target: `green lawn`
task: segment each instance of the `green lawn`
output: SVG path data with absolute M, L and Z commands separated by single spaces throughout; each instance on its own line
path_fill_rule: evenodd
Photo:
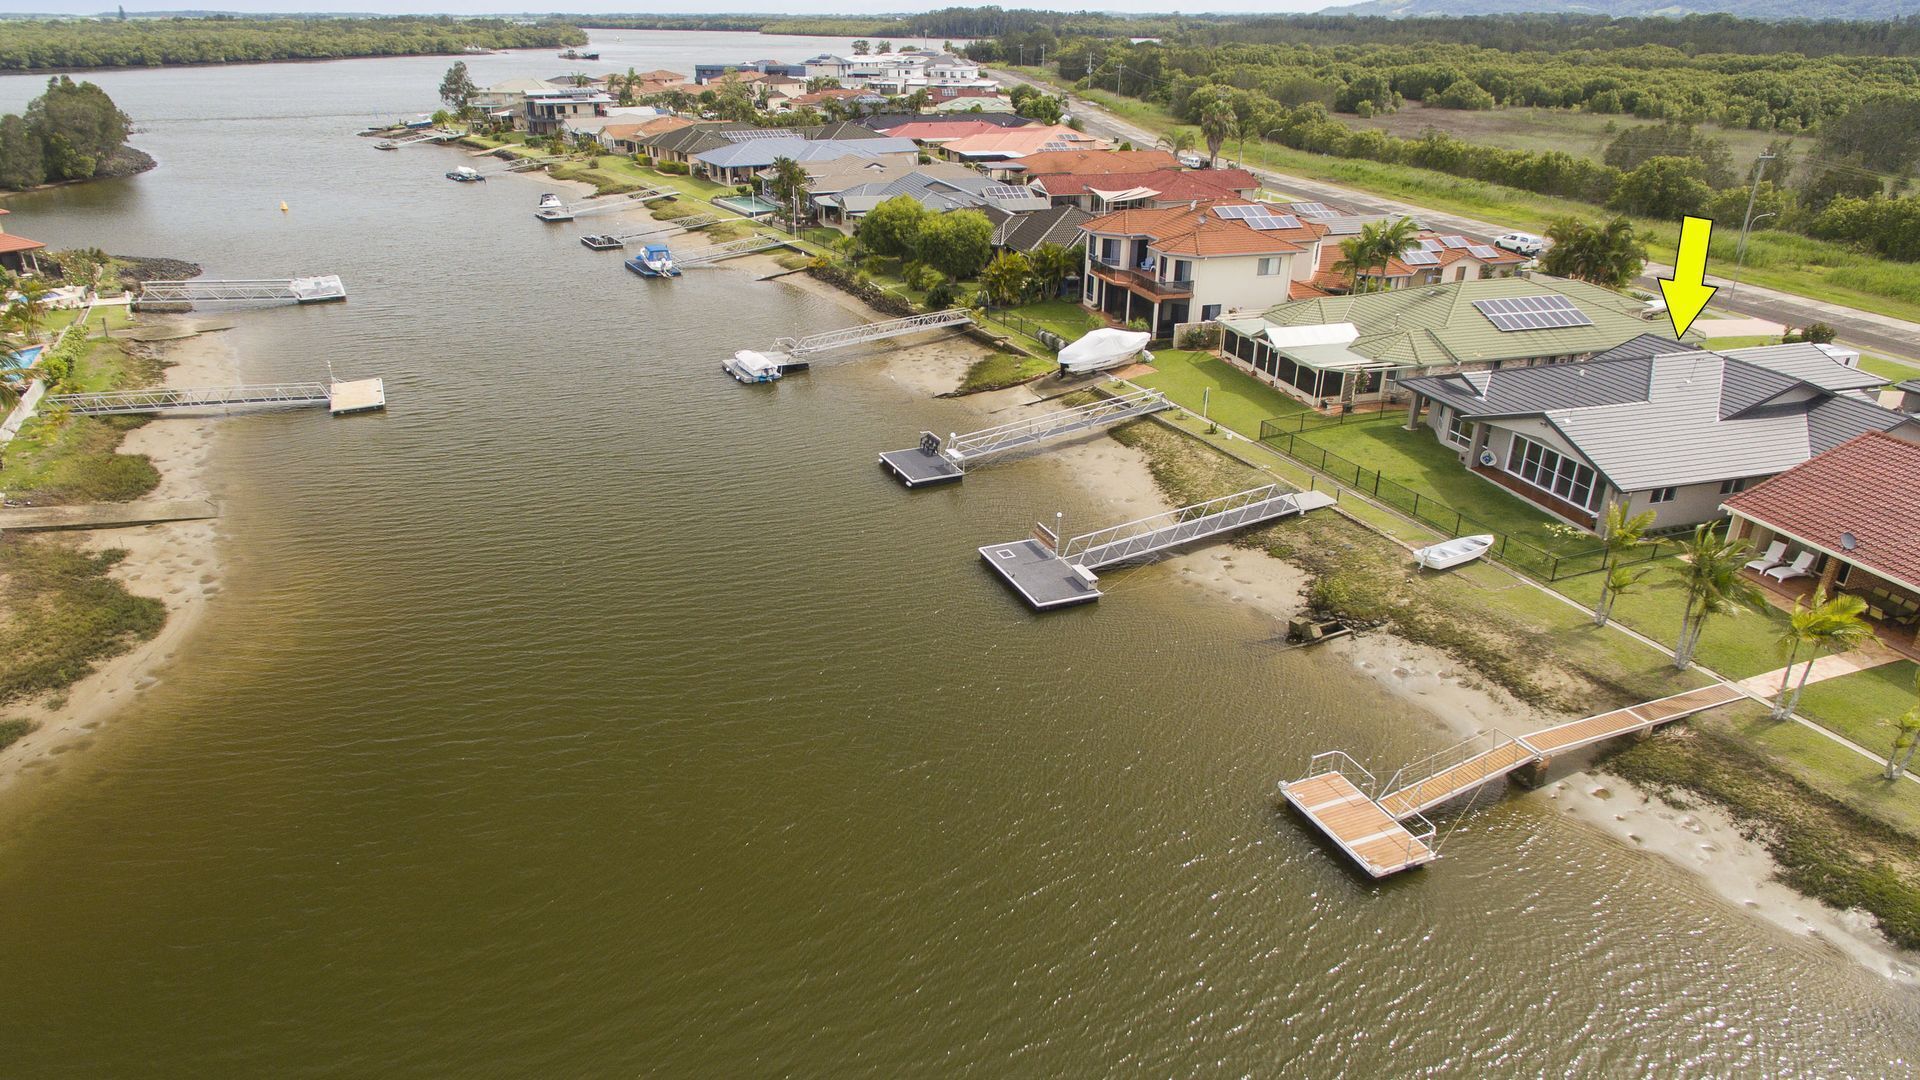
M 1702 345 L 1709 350 L 1720 351 L 1759 346 L 1780 344 L 1779 336 L 1736 336 L 1707 339 Z
M 1920 785 L 1904 781 L 1892 783 L 1883 779 L 1878 765 L 1836 742 L 1795 722 L 1770 720 L 1763 708 L 1757 707 L 1708 712 L 1690 721 L 1730 736 L 1813 789 L 1871 817 L 1884 821 L 1911 835 L 1920 835 Z
M 1176 403 L 1200 413 L 1205 401 L 1209 418 L 1253 441 L 1258 438 L 1261 420 L 1308 411 L 1307 406 L 1253 378 L 1219 358 L 1208 353 L 1179 350 L 1155 352 L 1154 373 L 1135 380 L 1139 385 L 1160 390 Z
M 1406 431 L 1398 414 L 1308 430 L 1301 439 L 1377 473 L 1384 479 L 1477 520 L 1478 524 L 1468 523 L 1470 532 L 1485 527 L 1550 551 L 1570 552 L 1590 549 L 1596 542 L 1559 535 L 1565 526 L 1522 499 L 1468 471 L 1454 451 L 1442 445 L 1428 427 Z
M 1760 610 L 1743 610 L 1739 614 L 1714 616 L 1709 620 L 1697 654 L 1699 662 L 1729 678 L 1742 679 L 1783 667 L 1787 658 L 1775 643 L 1786 627 L 1785 615 L 1770 606 Z M 1676 585 L 1678 561 L 1670 556 L 1654 561 L 1640 587 L 1619 599 L 1614 612 L 1615 620 L 1671 648 L 1677 638 L 1685 596 Z M 1591 574 L 1554 583 L 1556 589 L 1590 607 L 1597 602 L 1600 589 L 1600 575 Z
M 1920 379 L 1920 367 L 1880 357 L 1863 354 L 1860 363 L 1862 369 L 1895 382 L 1902 382 L 1914 379 Z
M 1798 711 L 1871 751 L 1882 752 L 1889 750 L 1896 733 L 1892 721 L 1920 702 L 1915 681 L 1920 666 L 1910 661 L 1901 661 L 1845 676 L 1810 684 L 1802 696 Z
M 1100 319 L 1077 302 L 1069 300 L 1049 300 L 1026 305 L 1013 309 L 1013 313 L 1036 324 L 1042 329 L 1049 330 L 1069 342 L 1104 324 Z

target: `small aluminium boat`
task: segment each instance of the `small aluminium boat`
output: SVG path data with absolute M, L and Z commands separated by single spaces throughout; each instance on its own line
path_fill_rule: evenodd
M 626 268 L 644 277 L 668 277 L 679 276 L 681 272 L 675 263 L 669 250 L 664 244 L 649 244 L 644 247 L 641 252 L 625 261 Z
M 397 143 L 389 140 L 384 140 L 375 144 L 376 150 L 389 151 L 394 151 L 399 148 Z
M 585 246 L 593 250 L 611 250 L 623 248 L 624 243 L 619 237 L 608 234 L 588 234 L 580 237 L 580 242 Z
M 1478 534 L 1457 538 L 1416 550 L 1414 555 L 1417 566 L 1428 569 L 1446 569 L 1481 558 L 1492 546 L 1496 538 L 1491 534 Z
M 742 350 L 722 363 L 723 369 L 738 381 L 744 384 L 767 383 L 779 380 L 783 373 L 779 360 L 754 350 Z
M 447 178 L 461 183 L 482 182 L 486 180 L 486 176 L 474 168 L 467 166 L 459 166 L 445 174 Z
M 1084 374 L 1118 367 L 1138 356 L 1144 356 L 1149 363 L 1153 357 L 1143 350 L 1152 337 L 1149 333 L 1110 328 L 1102 328 L 1091 331 L 1059 351 L 1058 358 L 1063 374 Z

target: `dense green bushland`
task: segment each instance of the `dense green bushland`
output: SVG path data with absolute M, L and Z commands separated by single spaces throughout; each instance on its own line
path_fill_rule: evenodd
M 24 116 L 11 114 L 0 116 L 0 188 L 19 190 L 43 183 L 91 178 L 112 162 L 125 145 L 131 123 L 102 89 L 90 82 L 76 83 L 66 75 L 49 79 L 46 93 L 30 102 Z
M 216 16 L 204 18 L 141 18 L 101 21 L 19 19 L 0 21 L 0 71 L 70 68 L 151 66 L 459 53 L 469 47 L 488 48 L 538 47 L 585 44 L 586 34 L 575 26 L 551 20 L 524 26 L 500 19 L 461 19 L 438 17 L 346 18 Z

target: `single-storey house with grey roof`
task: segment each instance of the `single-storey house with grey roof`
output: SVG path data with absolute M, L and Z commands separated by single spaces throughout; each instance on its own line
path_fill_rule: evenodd
M 1684 526 L 1714 519 L 1727 497 L 1861 434 L 1879 432 L 1920 444 L 1920 420 L 1880 407 L 1859 393 L 1861 374 L 1811 349 L 1829 367 L 1819 368 L 1807 351 L 1791 345 L 1735 350 L 1739 355 L 1690 348 L 1650 336 L 1623 344 L 1617 357 L 1597 356 L 1587 362 L 1460 372 L 1408 378 L 1401 384 L 1411 396 L 1407 428 L 1425 423 L 1443 444 L 1455 450 L 1466 468 L 1566 521 L 1591 529 L 1609 502 L 1624 502 L 1629 512 L 1654 511 L 1654 528 Z
M 718 182 L 734 184 L 748 182 L 761 170 L 769 168 L 777 158 L 789 158 L 800 164 L 855 158 L 906 163 L 918 162 L 919 148 L 912 140 L 880 137 L 851 140 L 811 140 L 796 136 L 747 139 L 693 154 L 693 169 Z

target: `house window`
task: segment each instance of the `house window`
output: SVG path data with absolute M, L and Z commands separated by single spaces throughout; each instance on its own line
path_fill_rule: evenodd
M 1660 504 L 1673 502 L 1676 496 L 1676 489 L 1671 486 L 1650 490 L 1648 500 L 1649 504 Z
M 1174 260 L 1172 266 L 1172 280 L 1176 282 L 1191 282 L 1192 264 L 1190 260 Z
M 1459 446 L 1466 447 L 1471 445 L 1473 434 L 1474 422 L 1467 419 L 1457 411 L 1452 411 L 1449 416 L 1447 427 L 1447 436 L 1449 440 Z
M 1119 262 L 1119 240 L 1112 238 L 1103 238 L 1101 242 L 1100 255 L 1100 261 L 1111 265 Z
M 1593 468 L 1521 435 L 1513 435 L 1506 471 L 1538 489 L 1549 493 L 1577 506 L 1593 510 L 1601 492 Z
M 1724 496 L 1738 493 L 1744 491 L 1749 481 L 1747 477 L 1723 481 L 1720 486 L 1720 494 Z
M 1283 259 L 1279 257 L 1263 257 L 1258 260 L 1257 272 L 1258 276 L 1276 276 L 1283 272 Z
M 1219 304 L 1203 305 L 1201 315 L 1202 321 L 1212 321 L 1218 317 L 1222 309 L 1222 305 Z

